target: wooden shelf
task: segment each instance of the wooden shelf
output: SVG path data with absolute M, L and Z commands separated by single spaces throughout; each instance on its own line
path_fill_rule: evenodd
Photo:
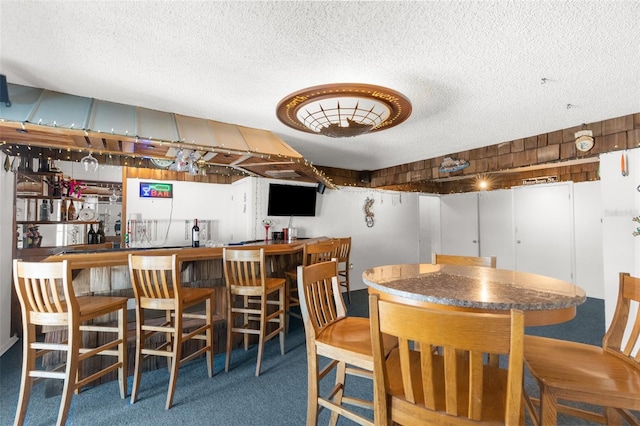
M 42 221 L 34 220 L 32 221 L 16 221 L 17 226 L 18 225 L 32 224 L 37 225 L 62 225 L 69 224 L 67 225 L 82 224 L 96 224 L 100 222 L 99 220 L 87 221 Z

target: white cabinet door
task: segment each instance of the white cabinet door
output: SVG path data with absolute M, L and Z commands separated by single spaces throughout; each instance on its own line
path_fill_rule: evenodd
M 513 194 L 511 190 L 494 190 L 496 191 L 482 192 L 479 193 L 479 202 L 480 256 L 496 256 L 497 260 L 497 268 L 515 270 L 514 236 L 513 221 Z
M 479 250 L 478 203 L 478 193 L 462 193 L 460 194 L 452 194 L 441 197 L 440 213 L 441 225 L 441 253 L 446 254 L 472 256 L 479 256 Z
M 572 183 L 567 183 L 519 187 L 513 188 L 514 200 L 515 250 L 516 270 L 535 273 L 573 282 L 575 261 L 574 250 Z

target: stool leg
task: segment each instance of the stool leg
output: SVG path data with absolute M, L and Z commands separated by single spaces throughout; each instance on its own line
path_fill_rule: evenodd
M 177 382 L 181 356 L 182 339 L 181 337 L 183 332 L 182 327 L 182 312 L 175 311 L 175 317 L 174 328 L 175 332 L 172 341 L 172 353 L 169 359 L 172 358 L 172 362 L 169 366 L 170 371 L 169 386 L 165 408 L 170 409 L 171 408 L 174 395 L 176 382 Z
M 261 299 L 261 307 L 259 327 L 258 357 L 257 360 L 255 375 L 257 377 L 260 375 L 262 358 L 263 354 L 265 336 L 266 332 L 266 320 L 267 310 L 266 295 L 263 295 Z M 248 337 L 248 334 L 245 334 L 245 337 Z
M 280 309 L 281 313 L 279 316 L 279 327 L 281 327 L 281 331 L 279 332 L 279 336 L 281 355 L 285 355 L 285 332 L 286 332 L 284 324 L 286 316 L 285 306 L 285 302 L 287 297 L 284 285 L 279 291 L 279 304 L 278 309 Z
M 23 424 L 25 419 L 33 383 L 33 379 L 29 375 L 30 371 L 35 370 L 36 354 L 36 350 L 31 348 L 31 342 L 35 341 L 35 326 L 30 324 L 28 326 L 24 318 L 25 326 L 23 329 L 23 361 L 21 377 L 21 384 L 14 425 L 18 426 Z
M 118 312 L 118 338 L 121 342 L 118 346 L 118 362 L 121 365 L 118 369 L 118 376 L 121 398 L 122 399 L 126 398 L 127 392 L 128 363 L 127 342 L 127 309 L 125 304 Z
M 338 362 L 336 369 L 336 374 L 335 383 L 339 390 L 336 393 L 333 399 L 334 403 L 339 406 L 342 406 L 342 399 L 344 394 L 344 390 L 346 375 L 346 362 Z M 336 426 L 338 419 L 338 414 L 336 411 L 332 411 L 330 423 L 331 426 Z
M 68 413 L 70 407 L 73 394 L 76 387 L 76 382 L 78 375 L 78 358 L 79 354 L 81 337 L 78 324 L 69 324 L 67 358 L 64 382 L 62 397 L 59 410 L 57 425 L 61 426 L 66 424 Z
M 318 410 L 319 384 L 318 374 L 319 376 L 318 367 L 318 358 L 314 348 L 307 347 L 308 371 L 308 390 L 307 413 L 307 426 L 317 426 Z
M 212 313 L 213 297 L 211 297 L 206 299 L 205 310 L 207 328 L 205 336 L 206 334 L 206 339 L 205 343 L 209 349 L 207 350 L 206 355 L 208 375 L 210 379 L 213 375 L 214 352 L 213 337 L 213 315 Z
M 234 322 L 234 318 L 232 310 L 232 305 L 235 298 L 227 291 L 227 337 L 226 350 L 225 371 L 228 372 L 230 364 L 230 357 L 232 349 L 232 337 Z
M 137 307 L 136 310 L 136 342 L 134 366 L 134 371 L 131 397 L 130 401 L 132 405 L 136 402 L 139 389 L 142 366 L 142 350 L 145 345 L 145 332 L 142 328 L 144 324 L 144 309 Z

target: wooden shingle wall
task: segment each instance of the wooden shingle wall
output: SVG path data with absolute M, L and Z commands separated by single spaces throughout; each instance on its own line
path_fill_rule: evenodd
M 365 172 L 319 167 L 338 185 L 354 186 L 433 193 L 442 193 L 465 192 L 477 190 L 476 178 L 482 176 L 490 179 L 491 189 L 504 189 L 522 184 L 523 179 L 556 176 L 558 181 L 570 181 L 579 182 L 599 179 L 597 161 L 568 165 L 572 161 L 596 158 L 602 153 L 640 147 L 640 113 L 638 113 L 587 124 L 584 129 L 582 125 L 466 151 L 451 153 L 446 156 L 458 159 L 469 160 L 469 167 L 455 173 L 445 173 L 438 171 L 445 156 L 422 160 L 369 172 Z M 589 152 L 580 152 L 575 147 L 575 133 L 583 129 L 591 130 L 595 139 L 595 146 Z M 545 166 L 535 170 L 517 170 L 521 168 L 541 165 Z

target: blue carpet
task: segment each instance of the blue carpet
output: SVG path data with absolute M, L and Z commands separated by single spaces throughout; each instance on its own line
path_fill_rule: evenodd
M 261 377 L 256 378 L 254 374 L 257 351 L 253 346 L 249 351 L 237 350 L 233 352 L 230 373 L 224 373 L 224 354 L 216 355 L 214 378 L 208 379 L 203 357 L 188 363 L 180 369 L 173 407 L 169 410 L 164 409 L 169 374 L 166 369 L 146 372 L 142 375 L 139 399 L 135 405 L 120 399 L 116 381 L 89 388 L 73 398 L 68 425 L 173 425 L 177 424 L 202 425 L 304 425 L 306 420 L 307 374 L 304 330 L 299 320 L 292 319 L 285 343 L 286 355 L 280 356 L 277 338 L 266 343 Z M 566 339 L 599 345 L 604 333 L 604 302 L 599 299 L 588 299 L 586 303 L 580 306 L 576 318 L 566 323 L 554 326 L 527 328 L 526 333 Z M 11 425 L 14 418 L 20 384 L 21 346 L 20 341 L 0 358 L 0 425 Z M 46 384 L 42 383 L 34 387 L 27 417 L 27 425 L 55 425 L 60 400 L 59 396 L 45 397 Z M 368 316 L 367 295 L 365 289 L 352 292 L 352 303 L 347 305 L 349 315 Z M 349 392 L 368 399 L 372 397 L 371 382 L 363 379 L 355 379 L 347 384 Z M 575 419 L 559 417 L 559 425 L 590 424 L 578 423 Z M 319 424 L 328 424 L 329 414 L 326 410 L 320 415 Z M 529 377 L 524 385 L 535 394 L 535 385 Z M 323 384 L 324 390 L 330 387 L 332 378 L 327 377 Z M 348 420 L 340 419 L 339 425 L 354 424 Z

